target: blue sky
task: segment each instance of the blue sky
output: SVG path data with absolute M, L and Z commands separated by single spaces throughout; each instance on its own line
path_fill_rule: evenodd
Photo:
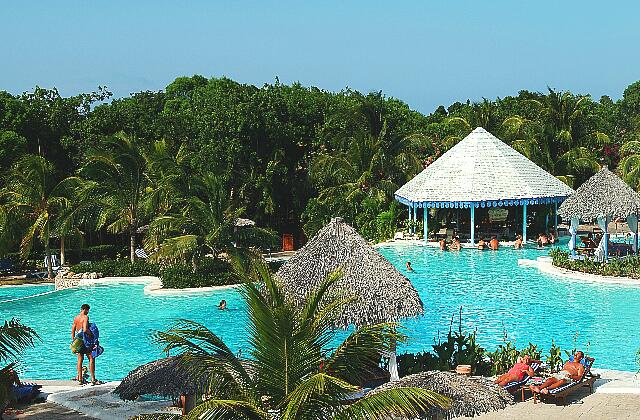
M 241 82 L 261 85 L 277 78 L 286 83 L 295 81 L 335 91 L 347 86 L 366 92 L 379 90 L 405 101 L 414 109 L 427 113 L 441 104 L 448 105 L 456 100 L 477 100 L 515 94 L 521 89 L 544 91 L 549 86 L 593 95 L 596 99 L 605 93 L 618 99 L 627 85 L 640 79 L 640 2 L 455 0 L 447 1 L 260 1 L 80 1 L 40 2 L 25 0 L 0 4 L 0 89 L 18 94 L 35 86 L 56 87 L 66 96 L 108 85 L 117 98 L 135 91 L 162 89 L 177 76 L 199 74 L 207 77 L 224 75 Z

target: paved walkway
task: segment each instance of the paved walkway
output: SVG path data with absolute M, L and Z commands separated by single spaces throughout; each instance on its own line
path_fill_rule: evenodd
M 42 403 L 36 403 L 20 409 L 5 412 L 4 418 L 8 420 L 26 419 L 35 420 L 73 420 L 77 419 L 82 420 L 95 420 L 95 419 L 78 412 L 51 402 L 44 402 Z
M 518 403 L 498 412 L 489 413 L 473 418 L 479 420 L 529 419 L 544 420 L 550 420 L 554 419 L 571 420 L 577 419 L 582 420 L 590 419 L 597 420 L 640 419 L 640 396 L 636 394 L 615 394 L 595 393 L 590 395 L 588 389 L 578 391 L 567 399 L 567 404 L 563 406 L 552 403 L 539 402 L 533 405 L 533 399 Z

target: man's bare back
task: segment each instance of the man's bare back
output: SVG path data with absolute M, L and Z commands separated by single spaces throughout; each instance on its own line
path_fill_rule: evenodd
M 75 339 L 77 333 L 81 331 L 82 331 L 86 332 L 88 328 L 89 319 L 87 315 L 82 312 L 81 313 L 77 315 L 74 319 L 72 329 L 72 340 Z

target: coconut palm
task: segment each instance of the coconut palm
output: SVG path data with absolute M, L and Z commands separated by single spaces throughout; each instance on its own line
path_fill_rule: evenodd
M 221 338 L 201 324 L 184 320 L 165 332 L 158 332 L 154 337 L 166 352 L 178 351 L 190 375 L 208 385 L 200 404 L 189 414 L 189 418 L 310 419 L 344 418 L 355 419 L 386 419 L 393 415 L 415 417 L 432 405 L 445 406 L 449 403 L 448 399 L 430 391 L 416 388 L 402 388 L 365 397 L 355 402 L 348 400 L 360 389 L 357 385 L 378 362 L 381 351 L 388 351 L 395 340 L 403 341 L 405 337 L 397 332 L 396 324 L 380 324 L 358 328 L 334 348 L 330 348 L 334 342 L 334 331 L 330 328 L 343 306 L 352 300 L 347 296 L 328 295 L 327 290 L 338 280 L 339 273 L 334 274 L 320 284 L 301 310 L 288 299 L 280 283 L 269 271 L 265 263 L 254 261 L 247 270 L 236 269 L 245 282 L 241 292 L 247 307 L 249 322 L 247 330 L 249 350 L 248 358 L 241 358 L 234 354 Z
M 142 148 L 137 142 L 135 138 L 119 132 L 114 136 L 106 139 L 100 144 L 100 148 L 89 152 L 85 163 L 80 172 L 85 178 L 91 181 L 92 193 L 100 208 L 97 218 L 97 228 L 107 227 L 109 232 L 128 234 L 129 238 L 131 263 L 135 261 L 136 239 L 136 233 L 141 224 L 141 220 L 144 214 L 143 201 L 145 197 L 145 190 L 149 182 L 147 174 L 147 167 Z
M 13 223 L 27 227 L 20 242 L 20 252 L 23 259 L 27 259 L 36 240 L 40 241 L 44 246 L 49 278 L 53 277 L 52 272 L 50 241 L 55 225 L 65 210 L 71 208 L 72 204 L 74 191 L 81 182 L 79 178 L 69 177 L 57 182 L 53 165 L 41 156 L 31 155 L 26 155 L 17 162 L 12 169 L 6 186 L 0 193 L 3 198 L 3 224 L 9 224 Z
M 623 157 L 618 165 L 618 169 L 623 179 L 637 191 L 640 186 L 640 141 L 634 140 L 625 143 L 620 147 L 620 152 Z
M 167 259 L 171 260 L 180 259 L 185 260 L 190 259 L 195 267 L 200 259 L 209 253 L 217 257 L 223 252 L 235 251 L 234 243 L 239 239 L 254 238 L 258 237 L 266 240 L 271 239 L 271 233 L 263 229 L 253 226 L 249 226 L 238 231 L 236 227 L 236 222 L 245 209 L 234 207 L 227 192 L 223 178 L 210 173 L 191 177 L 191 194 L 178 200 L 171 206 L 171 210 L 154 218 L 150 224 L 145 240 L 145 248 L 155 250 L 153 258 L 158 260 Z
M 0 363 L 12 362 L 0 369 L 0 417 L 2 413 L 1 407 L 8 398 L 10 384 L 10 372 L 15 365 L 15 361 L 26 348 L 34 346 L 34 341 L 39 338 L 35 330 L 21 323 L 20 320 L 14 318 L 9 321 L 5 320 L 3 325 L 0 324 Z

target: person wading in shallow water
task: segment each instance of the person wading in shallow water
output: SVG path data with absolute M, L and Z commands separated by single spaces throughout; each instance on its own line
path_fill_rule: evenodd
M 84 344 L 83 338 L 85 334 L 92 335 L 92 333 L 89 327 L 89 319 L 88 314 L 91 307 L 87 304 L 83 304 L 78 315 L 74 318 L 71 332 L 72 342 L 71 346 L 73 351 L 77 354 L 77 375 L 73 380 L 77 381 L 81 384 L 85 383 L 83 376 L 83 367 L 84 355 L 86 354 L 89 360 L 89 370 L 92 385 L 100 384 L 101 382 L 96 380 L 95 375 L 95 359 L 92 354 L 92 349 L 87 348 Z

